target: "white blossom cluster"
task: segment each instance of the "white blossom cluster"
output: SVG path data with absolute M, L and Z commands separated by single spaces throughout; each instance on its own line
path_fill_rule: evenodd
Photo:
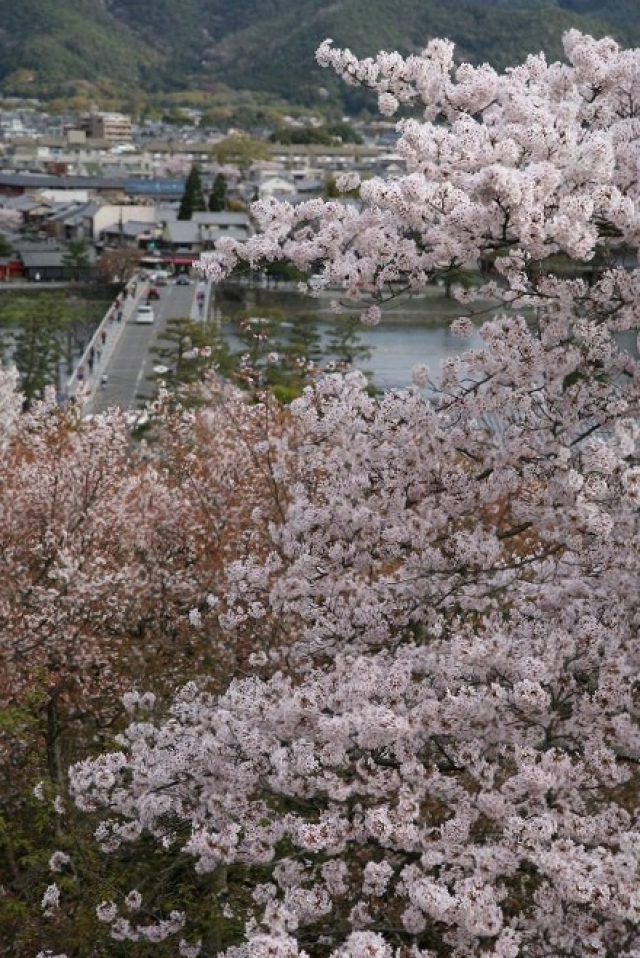
M 640 762 L 640 604 L 640 365 L 625 335 L 639 329 L 640 277 L 622 255 L 638 248 L 640 53 L 570 32 L 565 39 L 568 66 L 533 57 L 502 76 L 487 67 L 454 66 L 452 45 L 433 40 L 419 57 L 389 54 L 363 61 L 323 43 L 318 61 L 377 91 L 383 114 L 421 103 L 425 116 L 401 122 L 398 148 L 407 172 L 394 180 L 371 179 L 360 184 L 361 210 L 338 202 L 260 203 L 253 210 L 262 232 L 243 245 L 226 238 L 205 267 L 217 279 L 241 260 L 287 259 L 305 271 L 316 261 L 375 324 L 384 295 L 396 284 L 417 291 L 445 268 L 478 261 L 494 269 L 480 294 L 501 299 L 506 310 L 482 326 L 480 347 L 443 366 L 434 402 L 416 388 L 373 397 L 360 373 L 324 377 L 291 405 L 291 423 L 305 441 L 274 455 L 274 474 L 288 491 L 281 522 L 271 524 L 271 554 L 229 563 L 218 622 L 232 640 L 239 626 L 259 633 L 273 621 L 291 640 L 279 657 L 254 657 L 265 673 L 239 676 L 219 697 L 201 693 L 194 682 L 178 692 L 164 722 L 135 720 L 139 698 L 128 700 L 132 721 L 114 752 L 74 766 L 70 784 L 80 808 L 106 810 L 98 838 L 107 851 L 149 836 L 170 847 L 167 820 L 179 819 L 190 833 L 181 846 L 199 873 L 255 868 L 256 880 L 245 916 L 245 942 L 226 950 L 226 958 L 416 958 L 436 956 L 512 958 L 633 958 L 640 953 L 640 835 L 637 800 Z M 184 930 L 182 915 L 144 931 L 107 901 L 98 915 L 120 940 L 144 940 Z M 544 265 L 551 255 L 587 263 L 598 255 L 605 264 L 588 279 L 557 276 Z M 433 373 L 418 365 L 415 384 L 429 383 Z M 42 907 L 55 908 L 55 893 L 48 890 Z M 459 320 L 454 331 L 467 336 L 469 323 Z

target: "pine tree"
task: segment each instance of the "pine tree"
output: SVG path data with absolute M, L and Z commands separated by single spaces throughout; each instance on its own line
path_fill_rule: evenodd
M 195 211 L 206 211 L 206 205 L 202 187 L 200 172 L 199 168 L 197 164 L 193 164 L 186 180 L 185 187 L 180 206 L 178 216 L 178 220 L 190 220 Z
M 222 173 L 218 173 L 214 181 L 212 189 L 209 198 L 208 208 L 210 212 L 220 212 L 225 210 L 227 205 L 227 182 L 225 177 Z
M 72 241 L 63 256 L 62 261 L 69 277 L 76 282 L 82 279 L 86 279 L 90 268 L 90 260 L 88 248 L 84 242 L 80 241 Z
M 371 348 L 362 342 L 361 335 L 362 325 L 357 315 L 351 314 L 341 314 L 334 317 L 329 332 L 325 346 L 325 352 L 340 369 L 344 369 L 356 366 L 363 361 L 371 358 Z
M 156 363 L 152 380 L 157 383 L 161 382 L 184 404 L 189 405 L 192 399 L 190 387 L 201 380 L 205 371 L 213 364 L 212 356 L 216 348 L 215 333 L 208 325 L 185 317 L 168 319 L 164 332 L 159 335 L 155 346 L 152 350 Z
M 71 320 L 68 313 L 68 307 L 62 298 L 43 298 L 34 303 L 17 302 L 10 311 L 18 330 L 15 337 L 12 359 L 18 369 L 20 380 L 20 387 L 24 397 L 25 407 L 29 407 L 34 400 L 43 398 L 47 387 L 57 387 L 62 363 L 69 353 L 66 347 Z

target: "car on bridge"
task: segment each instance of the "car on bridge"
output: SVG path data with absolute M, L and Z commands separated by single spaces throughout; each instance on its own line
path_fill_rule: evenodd
M 135 322 L 138 324 L 152 324 L 155 319 L 154 309 L 149 305 L 145 304 L 142 304 L 138 306 L 135 316 Z

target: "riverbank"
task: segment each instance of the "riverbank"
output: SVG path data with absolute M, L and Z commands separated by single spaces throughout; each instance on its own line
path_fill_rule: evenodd
M 215 292 L 215 307 L 222 322 L 233 320 L 239 316 L 260 315 L 264 310 L 270 313 L 281 312 L 284 318 L 291 313 L 328 320 L 335 316 L 338 308 L 343 315 L 358 316 L 363 309 L 362 305 L 341 299 L 339 290 L 300 291 L 298 284 L 291 283 L 269 286 L 257 283 L 251 284 L 227 283 L 218 287 Z M 383 305 L 383 321 L 384 325 L 411 325 L 415 323 L 427 323 L 438 326 L 448 323 L 459 316 L 469 314 L 469 308 L 447 296 L 443 287 L 434 285 L 414 294 L 400 294 Z M 478 313 L 481 321 L 502 306 L 498 301 L 483 299 L 474 304 L 473 313 Z

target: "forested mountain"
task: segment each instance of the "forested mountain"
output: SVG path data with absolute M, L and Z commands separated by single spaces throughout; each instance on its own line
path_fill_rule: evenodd
M 445 36 L 457 42 L 459 58 L 475 62 L 487 60 L 500 68 L 519 61 L 527 52 L 542 50 L 555 59 L 561 56 L 561 33 L 572 25 L 598 36 L 611 34 L 628 46 L 640 43 L 640 8 L 636 0 L 417 0 L 404 0 L 392 5 L 384 0 L 152 0 L 22 0 L 0 0 L 0 92 L 53 98 L 77 92 L 96 94 L 118 91 L 153 93 L 186 89 L 212 90 L 221 83 L 236 89 L 262 90 L 304 104 L 339 89 L 331 76 L 314 65 L 314 50 L 328 36 L 363 56 L 381 49 L 397 49 L 404 52 L 420 49 L 431 36 Z

